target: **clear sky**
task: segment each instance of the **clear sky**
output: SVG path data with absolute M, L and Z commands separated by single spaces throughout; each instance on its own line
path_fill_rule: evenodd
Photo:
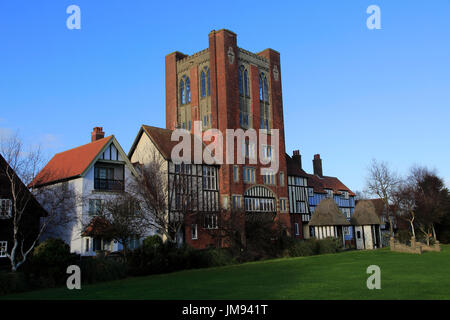
M 361 190 L 364 186 L 367 168 L 372 158 L 389 162 L 394 169 L 404 174 L 413 163 L 434 168 L 450 183 L 450 0 L 418 1 L 407 0 L 297 1 L 191 1 L 38 0 L 34 1 L 2 0 L 0 4 L 0 133 L 19 132 L 26 142 L 42 144 L 48 156 L 89 142 L 93 126 L 102 126 L 107 135 L 114 134 L 127 153 L 141 124 L 165 127 L 164 56 L 176 50 L 190 54 L 208 47 L 208 33 L 214 29 L 228 28 L 238 34 L 238 46 L 256 53 L 270 47 L 280 52 L 287 153 L 300 148 L 305 170 L 312 171 L 312 156 L 319 152 L 323 159 L 324 175 L 338 176 L 352 190 Z M 81 7 L 81 30 L 70 30 L 66 28 L 67 8 L 71 3 Z M 366 25 L 368 5 L 377 4 L 381 10 L 381 30 L 369 30 Z

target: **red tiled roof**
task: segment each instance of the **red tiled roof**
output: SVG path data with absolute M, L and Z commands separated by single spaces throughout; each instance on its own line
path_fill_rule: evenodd
M 308 186 L 313 187 L 315 193 L 326 193 L 325 189 L 331 189 L 335 193 L 340 194 L 340 191 L 348 191 L 350 196 L 355 196 L 355 194 L 347 187 L 336 177 L 325 176 L 321 177 L 314 175 L 308 174 Z
M 114 136 L 109 136 L 67 151 L 56 154 L 39 173 L 31 183 L 30 185 L 38 186 L 76 177 L 80 176 L 87 168 L 104 147 Z

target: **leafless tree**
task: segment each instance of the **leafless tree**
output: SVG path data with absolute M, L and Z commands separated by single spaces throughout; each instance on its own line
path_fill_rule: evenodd
M 169 174 L 168 162 L 160 158 L 154 153 L 147 152 L 149 160 L 144 164 L 139 165 L 137 169 L 138 175 L 133 186 L 131 188 L 132 192 L 136 198 L 140 199 L 141 209 L 151 213 L 152 218 L 148 221 L 150 226 L 157 229 L 161 233 L 171 242 L 176 242 L 178 237 L 182 232 L 186 220 L 193 220 L 198 211 L 198 201 L 197 184 L 202 183 L 190 174 L 192 169 L 189 165 L 180 164 L 180 171 L 175 174 Z
M 413 238 L 416 238 L 415 231 L 416 207 L 416 191 L 415 186 L 409 178 L 408 181 L 403 183 L 399 186 L 397 190 L 394 194 L 394 199 L 395 205 L 398 209 L 400 218 L 406 220 L 410 225 L 411 230 Z
M 62 226 L 70 222 L 74 208 L 73 198 L 73 192 L 62 184 L 52 187 L 35 189 L 32 183 L 34 178 L 41 168 L 44 162 L 40 148 L 26 150 L 20 138 L 16 134 L 9 137 L 1 137 L 0 146 L 1 153 L 7 164 L 0 174 L 8 184 L 8 190 L 12 198 L 11 221 L 13 244 L 11 251 L 8 255 L 13 273 L 25 262 L 43 234 L 52 226 Z
M 100 236 L 105 239 L 114 240 L 122 244 L 124 257 L 126 261 L 130 242 L 133 238 L 138 239 L 146 235 L 151 227 L 149 222 L 151 218 L 145 210 L 141 210 L 139 200 L 130 193 L 119 193 L 102 200 L 101 204 L 97 209 L 92 219 L 84 219 L 82 228 L 83 234 L 87 232 Z
M 366 190 L 368 194 L 374 195 L 378 197 L 383 200 L 384 205 L 386 214 L 389 221 L 390 229 L 390 236 L 393 237 L 393 225 L 394 223 L 393 218 L 394 212 L 391 212 L 391 208 L 390 206 L 394 201 L 396 191 L 401 182 L 401 180 L 397 174 L 390 168 L 386 162 L 378 162 L 377 160 L 373 159 L 371 164 L 368 169 L 369 172 L 366 181 Z

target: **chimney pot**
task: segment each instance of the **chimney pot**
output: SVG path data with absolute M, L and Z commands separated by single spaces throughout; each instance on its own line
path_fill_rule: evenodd
M 98 140 L 104 138 L 105 134 L 102 127 L 94 127 L 92 132 L 91 135 L 91 142 L 97 141 Z
M 314 174 L 320 177 L 323 177 L 322 160 L 320 157 L 320 154 L 315 154 L 314 157 L 313 162 L 313 166 Z
M 298 163 L 300 168 L 301 170 L 302 168 L 302 162 L 300 152 L 299 150 L 294 150 L 293 153 L 292 159 Z

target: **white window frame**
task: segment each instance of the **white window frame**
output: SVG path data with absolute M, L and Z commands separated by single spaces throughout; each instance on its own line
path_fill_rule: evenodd
M 191 227 L 191 239 L 193 240 L 197 240 L 198 238 L 198 231 L 197 224 L 192 224 Z
M 10 218 L 12 215 L 12 200 L 10 199 L 0 199 L 0 218 Z M 3 209 L 5 206 L 5 214 L 3 214 Z
M 295 235 L 298 235 L 296 236 L 300 235 L 299 226 L 299 224 L 298 223 L 294 223 Z
M 7 257 L 7 252 L 8 242 L 6 241 L 0 241 L 0 258 Z

